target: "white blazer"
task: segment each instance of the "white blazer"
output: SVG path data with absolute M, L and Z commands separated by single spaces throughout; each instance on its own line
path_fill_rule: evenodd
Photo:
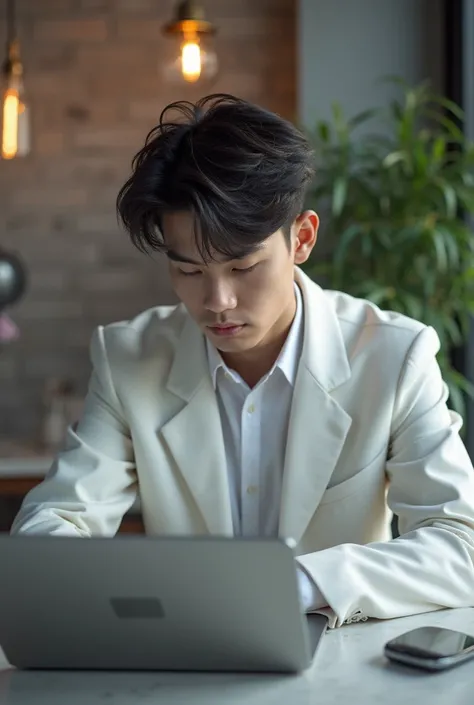
M 446 408 L 446 392 L 435 357 L 440 345 L 435 330 L 395 313 L 383 312 L 372 304 L 338 292 L 324 291 L 297 268 L 295 276 L 304 296 L 304 345 L 297 375 L 288 434 L 278 534 L 295 539 L 298 559 L 316 582 L 331 607 L 334 626 L 368 617 L 390 618 L 447 607 L 474 606 L 474 470 L 458 433 L 461 419 Z M 144 523 L 147 534 L 200 534 L 233 535 L 225 452 L 218 407 L 209 373 L 203 336 L 182 305 L 150 309 L 133 320 L 97 328 L 90 345 L 93 369 L 83 417 L 68 433 L 67 443 L 45 480 L 27 495 L 11 532 L 72 533 L 82 535 L 114 535 L 139 490 Z M 391 539 L 390 525 L 393 511 L 399 518 L 400 538 Z

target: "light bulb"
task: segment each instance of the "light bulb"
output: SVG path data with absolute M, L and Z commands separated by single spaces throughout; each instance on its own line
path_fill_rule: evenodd
M 5 159 L 11 159 L 18 156 L 24 156 L 30 152 L 30 137 L 29 114 L 28 108 L 24 100 L 23 94 L 21 77 L 16 75 L 10 75 L 7 88 L 4 94 L 2 115 L 3 119 L 2 124 L 2 157 Z
M 201 50 L 198 41 L 185 41 L 182 46 L 181 51 L 181 67 L 183 78 L 187 81 L 192 83 L 198 80 L 201 74 L 202 67 Z
M 4 96 L 3 109 L 3 125 L 2 154 L 3 158 L 8 159 L 12 158 L 16 155 L 18 146 L 18 133 L 19 97 L 18 92 L 12 89 L 7 89 Z
M 205 38 L 186 34 L 181 36 L 181 41 L 170 47 L 169 59 L 163 62 L 162 69 L 165 80 L 172 84 L 200 88 L 205 85 L 211 85 L 218 72 L 218 62 L 216 53 L 213 49 L 211 42 Z

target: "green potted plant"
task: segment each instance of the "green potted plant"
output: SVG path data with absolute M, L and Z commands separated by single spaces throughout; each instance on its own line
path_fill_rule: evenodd
M 438 360 L 450 392 L 449 405 L 463 415 L 465 410 L 465 393 L 474 397 L 474 386 L 452 366 L 451 351 L 466 339 L 470 318 L 474 311 L 474 234 L 465 215 L 474 214 L 474 145 L 467 142 L 458 125 L 464 116 L 457 105 L 432 92 L 428 84 L 409 88 L 401 83 L 401 98 L 392 102 L 389 107 L 364 112 L 350 119 L 345 119 L 339 106 L 334 106 L 332 122 L 319 122 L 310 136 L 314 144 L 317 168 L 316 180 L 309 193 L 307 206 L 323 214 L 323 235 L 331 244 L 330 256 L 322 261 L 317 251 L 306 265 L 307 273 L 328 287 L 370 300 L 382 308 L 400 312 L 434 327 L 442 341 Z

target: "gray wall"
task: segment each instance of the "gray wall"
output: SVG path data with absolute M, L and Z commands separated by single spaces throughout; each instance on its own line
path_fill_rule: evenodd
M 300 122 L 310 127 L 318 119 L 327 119 L 330 115 L 330 106 L 333 101 L 340 102 L 349 115 L 386 102 L 394 93 L 393 86 L 382 85 L 379 81 L 380 77 L 396 74 L 413 83 L 430 77 L 436 87 L 441 86 L 443 62 L 441 32 L 441 0 L 300 0 L 298 25 L 299 39 L 299 72 L 298 101 Z

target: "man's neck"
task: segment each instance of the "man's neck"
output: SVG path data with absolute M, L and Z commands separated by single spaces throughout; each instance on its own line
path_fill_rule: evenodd
M 279 320 L 274 329 L 269 333 L 267 342 L 264 339 L 260 345 L 246 352 L 235 354 L 220 353 L 222 358 L 228 367 L 238 373 L 250 388 L 253 388 L 272 368 L 279 356 L 287 338 L 296 314 L 296 296 L 293 305 L 289 310 L 287 314 Z

